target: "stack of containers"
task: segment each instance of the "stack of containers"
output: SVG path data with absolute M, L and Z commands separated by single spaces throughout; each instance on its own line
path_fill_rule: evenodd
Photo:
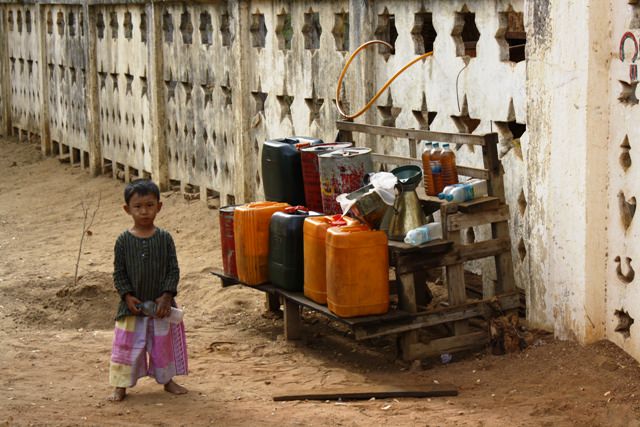
M 320 181 L 318 155 L 325 154 L 337 150 L 351 147 L 353 143 L 339 143 L 315 145 L 301 149 L 300 152 L 306 205 L 310 210 L 315 211 L 322 212 L 323 208 L 322 203 Z
M 304 295 L 308 298 L 320 304 L 327 304 L 326 260 L 326 240 L 327 230 L 331 227 L 350 225 L 355 225 L 357 221 L 349 217 L 338 215 L 326 216 L 310 217 L 305 219 L 303 229 L 304 275 Z
M 272 284 L 283 289 L 300 293 L 303 289 L 304 274 L 303 224 L 308 217 L 315 214 L 303 206 L 287 207 L 283 212 L 275 212 L 271 218 L 269 229 L 269 279 Z
M 329 228 L 327 232 L 326 245 L 326 265 L 327 301 L 329 310 L 341 317 L 354 317 L 387 313 L 389 306 L 388 257 L 387 238 L 385 232 L 372 230 L 365 225 L 349 225 L 347 226 Z
M 256 202 L 236 207 L 234 214 L 234 228 L 237 270 L 239 281 L 255 286 L 268 281 L 269 225 L 271 218 L 274 213 L 283 211 L 290 206 L 286 203 L 274 202 Z
M 305 199 L 300 152 L 301 148 L 318 144 L 322 144 L 322 139 L 294 136 L 267 141 L 263 144 L 261 161 L 263 186 L 266 200 L 271 201 L 284 202 L 294 205 L 305 205 Z

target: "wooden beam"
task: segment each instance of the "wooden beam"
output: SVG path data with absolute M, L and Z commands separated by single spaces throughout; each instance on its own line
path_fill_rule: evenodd
M 508 239 L 495 239 L 478 242 L 472 244 L 460 245 L 458 246 L 459 258 L 462 262 L 484 258 L 509 251 L 511 250 L 511 241 Z
M 446 284 L 448 292 L 448 302 L 453 306 L 462 304 L 466 302 L 466 293 L 464 269 L 464 264 L 460 262 L 445 267 Z M 461 245 L 461 232 L 458 230 L 452 230 L 448 227 L 444 227 L 443 232 L 443 238 L 452 241 L 456 247 Z M 461 335 L 467 333 L 468 329 L 468 322 L 461 320 L 454 322 L 454 330 L 456 335 Z M 440 210 L 442 220 L 444 224 L 449 224 L 449 217 L 460 214 L 456 213 L 450 214 L 447 206 L 443 205 Z
M 265 305 L 266 310 L 272 313 L 276 313 L 281 314 L 282 312 L 280 308 L 281 306 L 280 296 L 275 293 L 266 292 L 265 294 L 266 298 Z
M 443 353 L 454 353 L 460 351 L 476 348 L 486 345 L 488 342 L 488 334 L 484 331 L 479 332 L 474 332 L 461 335 L 437 339 L 432 341 L 428 344 L 417 343 L 413 348 L 413 356 L 416 358 L 423 358 L 437 356 Z
M 414 274 L 403 274 L 398 276 L 398 305 L 400 309 L 413 314 L 417 312 L 417 307 Z M 404 360 L 411 360 L 411 347 L 418 342 L 418 336 L 416 331 L 408 331 L 401 334 L 399 341 L 401 353 Z
M 483 197 L 466 202 L 458 203 L 458 211 L 465 213 L 474 213 L 482 211 L 498 209 L 501 203 L 499 199 L 495 197 L 488 197 Z
M 488 183 L 489 196 L 496 196 L 505 204 L 504 175 L 503 168 L 498 156 L 496 139 L 495 143 L 490 143 L 482 147 L 484 166 L 490 171 L 491 178 Z M 515 279 L 513 269 L 512 255 L 510 251 L 495 256 L 496 278 L 495 290 L 492 286 L 485 288 L 482 295 L 487 296 L 515 289 Z M 508 223 L 506 221 L 491 224 L 493 239 L 510 239 L 510 232 Z
M 302 334 L 300 310 L 300 306 L 294 302 L 286 298 L 283 298 L 284 308 L 284 336 L 287 341 L 292 340 L 299 340 Z
M 285 394 L 280 394 L 273 397 L 273 401 L 312 400 L 367 400 L 373 398 L 379 399 L 405 397 L 419 398 L 430 397 L 458 396 L 458 391 L 455 386 L 447 384 L 428 384 L 417 386 L 373 386 L 369 385 L 338 388 L 332 388 L 316 390 L 302 390 L 289 392 Z
M 478 135 L 455 133 L 436 132 L 424 130 L 399 128 L 375 125 L 371 125 L 342 121 L 337 121 L 336 124 L 337 129 L 346 131 L 359 132 L 375 135 L 421 140 L 425 140 L 443 142 L 458 144 L 475 145 L 484 146 L 487 142 L 486 135 Z M 497 142 L 497 134 L 487 134 L 495 136 Z M 493 140 L 493 137 L 488 139 Z
M 507 205 L 503 205 L 497 209 L 474 213 L 459 213 L 447 216 L 447 229 L 450 231 L 459 231 L 469 227 L 506 221 L 510 218 L 509 213 L 509 208 Z
M 356 326 L 354 329 L 354 335 L 356 340 L 362 340 L 431 327 L 450 322 L 477 317 L 488 317 L 493 313 L 493 309 L 488 305 L 493 303 L 494 299 L 484 299 L 482 300 L 469 302 L 456 306 L 437 309 L 430 311 L 417 313 L 415 318 L 411 322 L 396 324 L 385 324 Z M 520 307 L 520 296 L 518 292 L 513 292 L 507 294 L 496 296 L 498 303 L 502 310 L 510 310 Z
M 372 161 L 387 164 L 392 164 L 400 166 L 409 165 L 413 165 L 422 167 L 422 161 L 417 159 L 399 156 L 385 155 L 372 153 Z M 467 176 L 474 178 L 489 180 L 490 176 L 488 170 L 456 165 L 458 175 Z
M 415 271 L 451 265 L 468 261 L 484 258 L 509 251 L 511 250 L 511 240 L 503 238 L 484 241 L 466 245 L 461 244 L 451 251 L 441 256 L 426 257 L 418 253 L 403 256 L 398 262 L 396 266 L 396 274 L 402 274 Z

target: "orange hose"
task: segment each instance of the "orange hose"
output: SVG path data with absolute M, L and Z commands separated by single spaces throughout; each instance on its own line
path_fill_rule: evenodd
M 373 44 L 382 44 L 386 46 L 390 49 L 393 49 L 393 46 L 386 42 L 381 40 L 371 40 L 361 45 L 351 54 L 342 71 L 339 78 L 336 90 L 336 106 L 340 114 L 347 119 L 353 119 L 358 117 L 368 110 L 373 104 L 391 84 L 396 78 L 412 65 L 432 55 L 433 51 L 422 54 L 407 63 L 386 82 L 363 108 L 356 113 L 352 114 L 345 113 L 342 108 L 340 102 L 340 91 L 342 87 L 343 79 L 351 63 L 356 58 L 357 54 L 367 47 Z

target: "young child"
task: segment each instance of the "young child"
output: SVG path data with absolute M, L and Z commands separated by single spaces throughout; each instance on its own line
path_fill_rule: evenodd
M 133 226 L 121 234 L 116 241 L 113 280 L 121 299 L 117 313 L 110 367 L 110 384 L 116 388 L 109 400 L 120 401 L 126 397 L 126 388 L 134 386 L 138 379 L 148 375 L 164 386 L 165 391 L 176 394 L 187 394 L 187 389 L 175 383 L 172 378 L 176 375 L 186 375 L 188 370 L 184 325 L 171 323 L 167 319 L 175 296 L 179 279 L 179 270 L 174 242 L 170 234 L 154 225 L 155 218 L 162 206 L 159 189 L 151 180 L 140 179 L 127 185 L 124 192 L 125 204 L 122 208 L 133 218 Z M 157 303 L 156 317 L 145 317 L 137 305 L 151 299 Z

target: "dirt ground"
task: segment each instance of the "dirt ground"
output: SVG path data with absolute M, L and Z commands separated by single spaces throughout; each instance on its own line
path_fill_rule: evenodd
M 572 342 L 560 342 L 544 335 L 522 353 L 494 357 L 487 351 L 455 355 L 451 363 L 444 365 L 438 360 L 425 360 L 420 367 L 396 360 L 396 348 L 390 340 L 356 343 L 345 331 L 317 316 L 305 315 L 305 339 L 293 344 L 283 340 L 281 318 L 265 313 L 263 293 L 240 287 L 224 288 L 208 271 L 221 267 L 217 210 L 173 192 L 162 193 L 164 206 L 157 223 L 171 232 L 176 242 L 181 270 L 179 302 L 184 307 L 190 360 L 190 375 L 177 379 L 191 391 L 186 396 L 171 396 L 149 378 L 141 381 L 121 404 L 108 403 L 108 365 L 117 295 L 111 283 L 113 244 L 118 234 L 129 226 L 129 219 L 121 208 L 123 183 L 107 177 L 90 178 L 86 171 L 40 155 L 36 145 L 0 138 L 0 425 L 188 425 L 254 426 L 259 425 L 339 426 L 382 425 L 405 426 L 570 426 L 640 426 L 640 367 L 612 343 L 602 342 L 585 347 Z M 460 390 L 457 397 L 422 399 L 390 399 L 344 402 L 273 402 L 272 396 L 283 391 L 327 387 L 375 385 L 422 385 L 436 382 L 454 384 Z M 94 208 L 99 197 L 102 203 L 82 249 L 78 285 L 72 284 L 83 220 L 81 202 Z

